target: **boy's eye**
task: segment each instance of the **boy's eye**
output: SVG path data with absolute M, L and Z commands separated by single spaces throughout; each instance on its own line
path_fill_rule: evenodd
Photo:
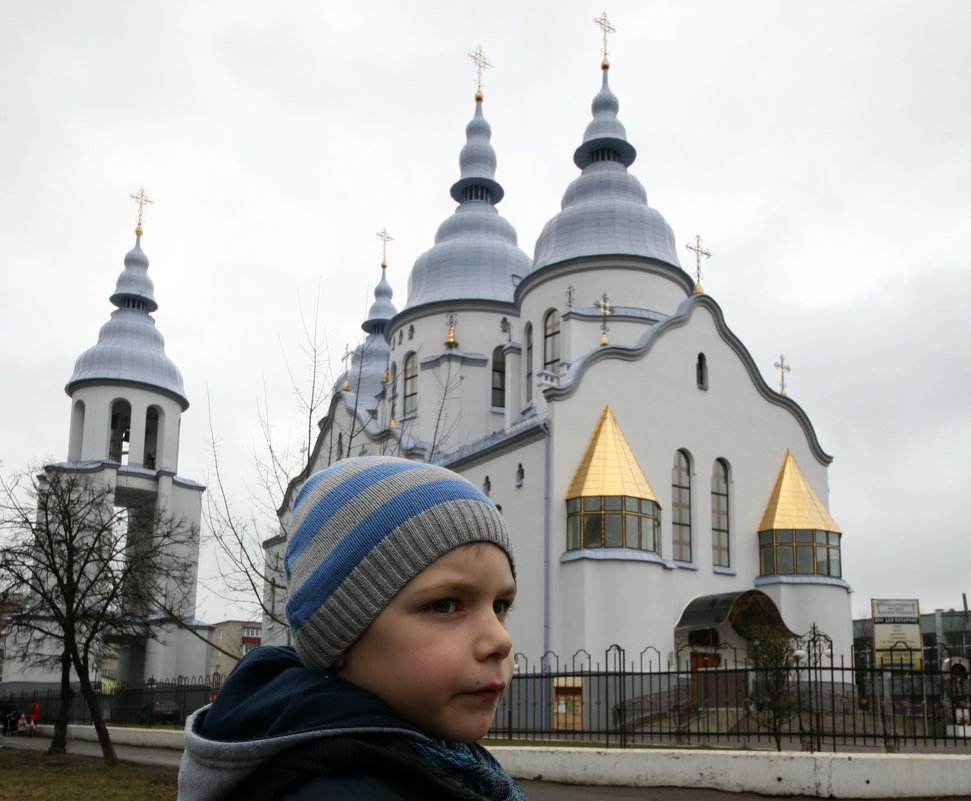
M 431 603 L 429 607 L 430 610 L 438 614 L 448 614 L 455 611 L 456 603 L 453 599 L 440 599 Z
M 493 610 L 498 617 L 503 617 L 508 614 L 512 606 L 511 602 L 503 600 L 498 600 L 493 602 Z

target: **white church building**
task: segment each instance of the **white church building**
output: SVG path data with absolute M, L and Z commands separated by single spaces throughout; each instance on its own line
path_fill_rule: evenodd
M 406 302 L 398 311 L 383 271 L 364 329 L 366 336 L 338 384 L 304 474 L 293 482 L 281 508 L 286 511 L 305 477 L 343 457 L 381 453 L 433 461 L 462 473 L 491 497 L 508 520 L 516 556 L 519 596 L 510 624 L 516 650 L 534 661 L 550 651 L 566 659 L 580 650 L 599 656 L 616 644 L 630 659 L 652 646 L 670 667 L 720 664 L 745 653 L 746 638 L 767 626 L 801 636 L 814 626 L 832 640 L 834 655 L 849 655 L 852 642 L 850 588 L 843 576 L 840 529 L 828 512 L 828 455 L 805 412 L 794 400 L 768 386 L 745 346 L 730 329 L 720 306 L 681 266 L 672 230 L 630 169 L 637 154 L 620 120 L 605 57 L 590 121 L 572 158 L 579 171 L 536 242 L 532 258 L 518 246 L 515 229 L 495 209 L 505 191 L 495 178 L 496 158 L 479 91 L 459 159 L 460 177 L 450 190 L 457 209 L 439 227 L 432 247 L 417 258 L 409 276 Z M 277 561 L 285 548 L 288 514 L 283 511 L 281 535 L 266 543 L 268 560 Z M 264 642 L 283 642 L 286 634 L 265 621 Z

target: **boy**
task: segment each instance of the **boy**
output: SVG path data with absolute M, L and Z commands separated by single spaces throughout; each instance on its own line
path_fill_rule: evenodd
M 476 741 L 487 732 L 497 705 L 512 676 L 511 641 L 504 622 L 517 591 L 507 529 L 497 508 L 470 482 L 444 468 L 391 457 L 364 457 L 342 461 L 309 478 L 296 497 L 285 563 L 288 592 L 286 613 L 295 647 L 263 647 L 242 658 L 212 704 L 188 718 L 179 781 L 179 801 L 362 799 L 396 801 L 447 799 L 513 801 L 524 797 L 520 788 Z

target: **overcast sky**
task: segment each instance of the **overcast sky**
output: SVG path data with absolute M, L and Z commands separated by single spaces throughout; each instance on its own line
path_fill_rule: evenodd
M 392 233 L 388 274 L 399 309 L 406 301 L 408 269 L 455 206 L 448 193 L 472 112 L 475 74 L 466 53 L 480 44 L 495 68 L 485 74 L 485 104 L 506 197 L 499 207 L 529 255 L 542 226 L 558 209 L 600 80 L 600 37 L 592 20 L 605 9 L 586 2 L 275 2 L 71 2 L 0 0 L 0 376 L 0 458 L 6 471 L 66 456 L 70 412 L 63 386 L 113 308 L 107 299 L 134 239 L 135 205 L 127 196 L 143 186 L 156 203 L 146 210 L 143 243 L 160 306 L 155 317 L 193 405 L 183 417 L 180 475 L 210 481 L 209 406 L 234 487 L 251 478 L 250 451 L 259 438 L 257 404 L 265 384 L 278 434 L 300 424 L 281 353 L 299 365 L 300 303 L 312 310 L 319 281 L 335 374 L 346 343 L 355 344 L 379 274 L 381 227 Z M 971 3 L 960 0 L 762 0 L 616 0 L 606 9 L 613 24 L 610 82 L 638 160 L 631 167 L 683 245 L 700 232 L 712 254 L 702 281 L 773 387 L 779 385 L 773 362 L 786 354 L 789 394 L 807 412 L 830 455 L 830 511 L 844 531 L 844 574 L 854 588 L 853 615 L 868 613 L 870 597 L 919 597 L 923 611 L 960 606 L 971 585 L 967 500 L 971 475 L 968 234 L 971 229 Z M 211 621 L 239 613 L 209 596 L 199 613 Z

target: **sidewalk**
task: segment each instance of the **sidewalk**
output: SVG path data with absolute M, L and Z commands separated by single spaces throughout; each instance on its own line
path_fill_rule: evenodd
M 529 801 L 765 801 L 765 796 L 753 793 L 738 793 L 696 788 L 595 786 L 589 785 L 569 785 L 536 781 L 519 781 Z M 116 744 L 115 749 L 119 759 L 132 762 L 177 767 L 181 758 L 181 750 L 165 748 L 139 747 Z M 45 752 L 50 744 L 49 736 L 31 737 L 5 737 L 0 740 L 0 748 L 18 748 Z M 68 753 L 101 758 L 101 751 L 98 742 L 76 739 L 69 740 Z M 805 796 L 787 796 L 788 801 L 819 801 Z M 971 801 L 971 795 L 949 797 L 947 801 Z M 917 798 L 910 801 L 932 801 L 928 798 Z M 971 787 L 971 771 L 969 771 L 969 787 Z

